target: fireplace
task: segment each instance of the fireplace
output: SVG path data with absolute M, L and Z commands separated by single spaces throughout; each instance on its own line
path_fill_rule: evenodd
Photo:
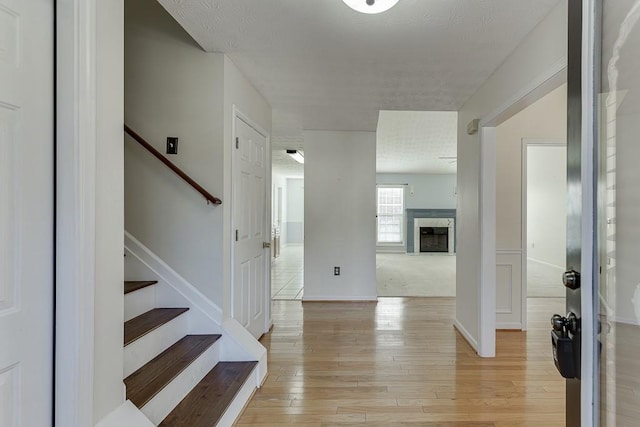
M 440 252 L 449 253 L 449 231 L 448 227 L 419 227 L 420 239 L 419 244 L 420 252 Z
M 455 218 L 446 217 L 434 218 L 415 218 L 413 225 L 413 253 L 434 254 L 449 254 L 453 255 L 455 252 L 455 245 L 454 226 Z

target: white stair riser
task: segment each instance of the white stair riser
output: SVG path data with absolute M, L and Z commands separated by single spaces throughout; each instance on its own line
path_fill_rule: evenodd
M 144 313 L 154 308 L 155 308 L 156 294 L 156 285 L 151 285 L 139 290 L 124 295 L 124 310 L 125 322 Z
M 188 334 L 188 311 L 173 319 L 165 324 L 135 341 L 124 347 L 124 376 L 125 378 L 151 360 L 183 337 Z
M 220 349 L 220 340 L 218 340 L 208 349 L 204 352 L 173 380 L 146 404 L 140 410 L 157 426 L 206 375 L 219 361 Z
M 256 383 L 257 367 L 247 379 L 234 398 L 217 424 L 216 427 L 223 427 L 232 426 L 250 399 L 256 388 Z

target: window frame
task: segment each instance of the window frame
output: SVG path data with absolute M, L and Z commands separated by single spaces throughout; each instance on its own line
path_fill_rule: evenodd
M 402 184 L 376 184 L 376 246 L 404 246 L 406 243 L 406 235 L 407 231 L 406 220 L 406 185 Z M 379 237 L 379 191 L 382 188 L 402 189 L 402 211 L 400 224 L 401 230 L 400 235 L 401 241 L 385 242 L 380 242 Z

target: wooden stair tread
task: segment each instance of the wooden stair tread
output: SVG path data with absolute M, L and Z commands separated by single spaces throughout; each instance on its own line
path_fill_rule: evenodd
M 218 340 L 221 335 L 187 335 L 130 375 L 125 380 L 127 398 L 140 408 L 148 402 L 161 390 Z
M 125 346 L 129 344 L 166 323 L 185 312 L 188 311 L 188 308 L 155 308 L 124 323 L 124 344 Z
M 230 404 L 257 364 L 257 362 L 219 362 L 193 389 L 160 424 L 161 427 L 206 427 L 215 426 Z
M 127 294 L 144 288 L 159 283 L 156 281 L 125 281 L 124 284 L 124 292 L 125 296 Z

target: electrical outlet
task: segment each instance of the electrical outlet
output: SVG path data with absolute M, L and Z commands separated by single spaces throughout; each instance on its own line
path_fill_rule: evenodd
M 340 274 L 340 268 L 339 266 L 335 266 L 334 269 L 334 274 L 335 276 L 339 276 Z
M 166 153 L 169 154 L 177 154 L 178 152 L 178 138 L 176 137 L 167 137 Z

